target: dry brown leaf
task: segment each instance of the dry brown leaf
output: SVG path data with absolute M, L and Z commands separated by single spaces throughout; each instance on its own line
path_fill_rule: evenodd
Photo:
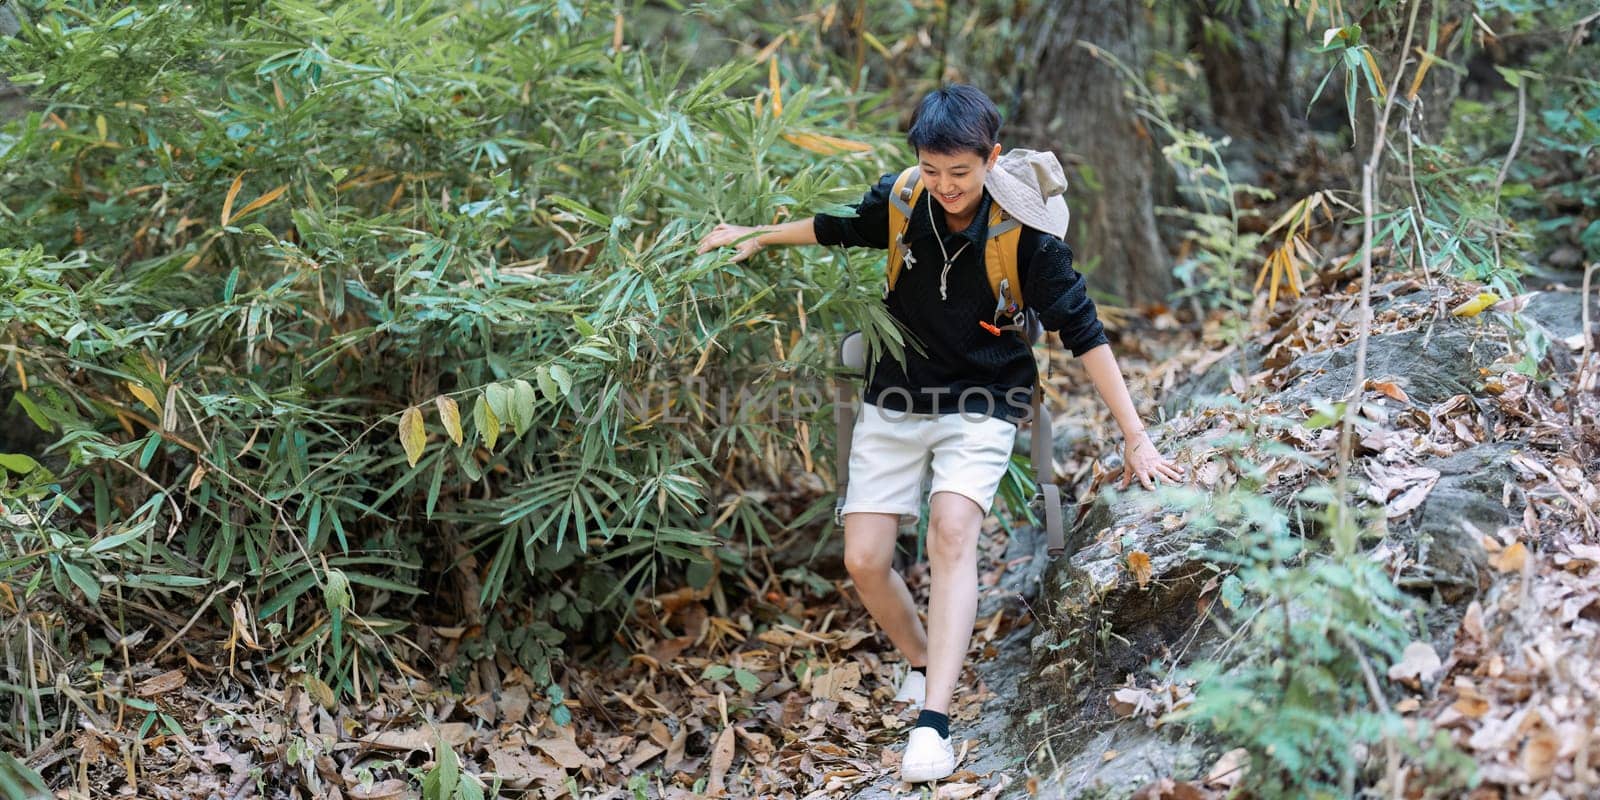
M 726 727 L 719 735 L 712 749 L 707 787 L 707 796 L 719 796 L 723 794 L 725 776 L 732 763 L 736 749 L 736 736 L 732 727 Z
M 141 697 L 153 697 L 170 692 L 182 687 L 187 679 L 185 673 L 179 670 L 172 670 L 147 679 L 136 686 L 136 693 Z
M 446 744 L 455 747 L 464 746 L 473 736 L 472 726 L 467 723 L 452 722 L 454 723 L 441 723 L 435 726 L 420 726 L 406 729 L 382 731 L 359 738 L 360 742 L 384 749 L 406 751 L 430 750 L 437 739 L 442 738 Z
M 1524 545 L 1519 541 L 1512 544 L 1500 552 L 1489 557 L 1488 563 L 1497 570 L 1503 572 L 1519 572 L 1524 568 L 1527 557 L 1527 551 Z
M 852 661 L 837 666 L 820 675 L 812 678 L 811 693 L 815 698 L 839 699 L 842 693 L 859 685 L 861 678 L 861 668 L 859 663 Z
M 406 781 L 399 779 L 388 779 L 365 788 L 358 784 L 349 788 L 349 797 L 353 800 L 398 800 L 417 796 Z
M 1390 381 L 1379 381 L 1374 380 L 1368 381 L 1367 388 L 1377 391 L 1385 396 L 1402 403 L 1410 403 L 1410 398 L 1396 382 Z
M 1480 719 L 1488 713 L 1490 706 L 1488 700 L 1470 686 L 1464 687 L 1458 687 L 1458 697 L 1451 707 L 1463 716 L 1474 719 Z
M 1547 728 L 1541 726 L 1539 730 L 1525 742 L 1521 754 L 1521 765 L 1531 781 L 1542 781 L 1550 778 L 1554 771 L 1560 748 L 1560 740 L 1554 732 Z
M 518 685 L 507 688 L 502 691 L 498 705 L 500 715 L 503 721 L 508 724 L 517 724 L 523 721 L 531 704 L 530 694 L 524 686 Z
M 676 769 L 684 760 L 688 731 L 686 727 L 682 727 L 669 743 L 662 766 L 664 770 L 670 772 Z
M 1141 713 L 1151 713 L 1158 707 L 1155 699 L 1147 690 L 1130 688 L 1123 688 L 1115 691 L 1108 697 L 1108 706 L 1119 716 L 1126 717 Z
M 632 773 L 637 771 L 639 767 L 665 752 L 666 748 L 659 745 L 652 741 L 645 740 L 640 742 L 634 751 L 623 764 L 627 772 Z
M 1481 604 L 1475 599 L 1469 605 L 1462 619 L 1462 629 L 1464 633 L 1477 643 L 1484 643 L 1487 639 L 1484 624 L 1484 614 Z
M 1236 748 L 1223 754 L 1208 772 L 1205 781 L 1206 785 L 1224 789 L 1231 789 L 1240 782 L 1248 770 L 1249 754 L 1245 748 Z
M 557 787 L 567 780 L 567 771 L 549 758 L 520 747 L 501 746 L 489 751 L 488 760 L 495 776 L 501 777 L 512 790 L 524 790 L 536 782 Z
M 983 789 L 978 783 L 961 782 L 963 783 L 941 783 L 934 795 L 935 800 L 965 800 L 975 795 Z
M 568 769 L 576 769 L 584 767 L 598 768 L 602 766 L 601 762 L 588 755 L 571 740 L 558 738 L 547 738 L 533 741 L 529 745 L 541 750 L 563 768 Z
M 320 707 L 330 712 L 334 712 L 338 708 L 337 696 L 332 687 L 315 675 L 308 673 L 304 676 L 303 685 L 309 698 Z
M 1132 573 L 1141 589 L 1146 588 L 1152 577 L 1152 568 L 1149 556 L 1141 551 L 1132 551 L 1127 554 L 1127 561 L 1128 569 Z
M 1402 681 L 1414 687 L 1418 682 L 1429 683 L 1442 667 L 1441 660 L 1430 644 L 1423 642 L 1412 642 L 1405 647 L 1400 662 L 1392 665 L 1388 671 L 1388 677 L 1392 680 Z

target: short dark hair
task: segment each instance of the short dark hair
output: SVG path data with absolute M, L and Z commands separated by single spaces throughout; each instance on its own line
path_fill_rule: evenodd
M 924 96 L 913 115 L 908 137 L 909 144 L 917 150 L 949 155 L 970 151 L 987 158 L 996 143 L 1001 120 L 1000 112 L 990 98 L 976 87 L 964 84 L 951 84 L 930 92 Z

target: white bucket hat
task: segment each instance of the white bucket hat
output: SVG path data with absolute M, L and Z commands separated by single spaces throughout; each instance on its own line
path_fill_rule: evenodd
M 1018 148 L 1001 155 L 986 175 L 985 186 L 991 196 L 1006 212 L 1025 225 L 1064 239 L 1071 216 L 1063 195 L 1068 185 L 1063 169 L 1055 154 Z

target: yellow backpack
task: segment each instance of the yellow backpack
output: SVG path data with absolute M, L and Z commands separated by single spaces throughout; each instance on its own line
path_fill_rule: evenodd
M 998 203 L 992 203 L 985 252 L 985 263 L 990 287 L 997 301 L 996 316 L 1014 317 L 1026 307 L 1021 289 L 1017 255 L 1023 226 L 1000 207 Z M 896 181 L 890 198 L 889 219 L 889 240 L 885 296 L 894 288 L 904 263 L 904 234 L 909 224 L 909 216 L 926 189 L 920 179 L 920 167 L 913 166 L 901 172 Z M 995 327 L 984 326 L 995 334 L 1012 326 Z M 1037 338 L 1037 332 L 1025 331 L 1030 341 Z

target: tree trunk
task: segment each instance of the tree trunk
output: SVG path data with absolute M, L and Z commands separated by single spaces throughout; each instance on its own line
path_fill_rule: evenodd
M 21 104 L 21 92 L 6 80 L 5 75 L 0 75 L 0 123 L 14 115 Z M 20 31 L 19 12 L 14 9 L 11 3 L 0 0 L 0 37 L 14 36 Z
M 1164 302 L 1174 286 L 1168 255 L 1158 236 L 1154 210 L 1156 151 L 1151 135 L 1124 97 L 1125 85 L 1117 70 L 1084 44 L 1106 51 L 1138 74 L 1145 64 L 1140 40 L 1147 29 L 1143 3 L 1129 1 L 1067 0 L 1045 5 L 1038 23 L 1040 56 L 1020 64 L 1031 85 L 1016 124 L 1001 133 L 1008 145 L 1054 150 L 1063 155 L 1070 182 L 1067 198 L 1073 214 L 1068 239 L 1084 269 L 1093 268 L 1089 284 L 1097 291 L 1110 292 L 1132 305 Z
M 1287 60 L 1284 52 L 1275 52 L 1264 37 L 1269 31 L 1261 25 L 1262 17 L 1253 0 L 1190 0 L 1188 7 L 1188 49 L 1199 54 L 1206 81 L 1214 123 L 1234 138 L 1266 143 L 1281 139 L 1288 130 L 1288 99 L 1283 79 Z

